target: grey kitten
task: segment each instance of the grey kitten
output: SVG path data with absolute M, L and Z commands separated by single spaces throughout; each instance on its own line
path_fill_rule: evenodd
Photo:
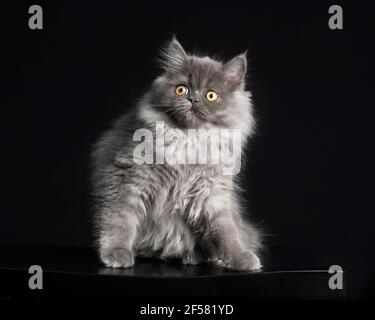
M 101 260 L 107 267 L 126 268 L 134 265 L 135 256 L 158 257 L 165 260 L 178 257 L 185 264 L 197 264 L 211 260 L 232 270 L 256 270 L 262 268 L 258 255 L 261 244 L 259 231 L 242 216 L 239 199 L 238 184 L 234 175 L 223 175 L 222 165 L 200 164 L 137 164 L 134 158 L 134 151 L 139 142 L 133 141 L 134 132 L 141 127 L 156 133 L 156 121 L 164 121 L 164 132 L 171 132 L 174 127 L 185 131 L 189 128 L 202 129 L 218 128 L 240 129 L 242 148 L 253 131 L 255 125 L 249 91 L 245 91 L 246 55 L 240 55 L 225 63 L 207 57 L 189 56 L 174 37 L 163 50 L 161 59 L 163 72 L 152 84 L 151 88 L 141 99 L 136 108 L 119 118 L 110 129 L 96 142 L 92 156 L 92 177 L 95 202 L 95 218 L 98 249 Z M 166 137 L 166 144 L 171 143 Z

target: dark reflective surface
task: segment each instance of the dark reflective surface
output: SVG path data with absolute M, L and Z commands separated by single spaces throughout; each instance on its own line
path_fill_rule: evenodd
M 31 265 L 36 264 L 42 266 L 45 271 L 66 272 L 91 274 L 123 276 L 152 277 L 200 277 L 237 275 L 260 273 L 258 272 L 240 272 L 230 271 L 222 267 L 211 264 L 204 264 L 196 266 L 189 266 L 183 265 L 177 260 L 167 262 L 155 259 L 138 258 L 134 267 L 126 269 L 115 269 L 103 267 L 97 257 L 95 250 L 91 248 L 61 247 L 53 246 L 30 246 L 12 245 L 10 246 L 0 246 L 0 268 L 12 269 L 27 268 Z M 327 270 L 328 266 L 320 266 L 315 263 L 314 259 L 307 248 L 283 248 L 274 248 L 263 255 L 263 263 L 264 267 L 261 273 L 296 270 Z
M 98 261 L 95 251 L 89 248 L 79 248 L 40 246 L 27 246 L 14 245 L 10 246 L 0 246 L 0 298 L 8 298 L 20 296 L 81 295 L 114 295 L 132 297 L 204 297 L 281 298 L 343 298 L 347 291 L 329 290 L 328 285 L 329 275 L 327 271 L 328 266 L 320 266 L 315 263 L 315 259 L 306 248 L 274 248 L 268 251 L 263 257 L 264 269 L 259 272 L 233 272 L 218 266 L 207 264 L 196 266 L 185 266 L 176 261 L 169 263 L 153 259 L 138 259 L 134 267 L 127 269 L 112 269 L 103 267 Z M 30 276 L 27 269 L 32 265 L 40 265 L 43 270 L 43 290 L 30 290 L 27 286 Z

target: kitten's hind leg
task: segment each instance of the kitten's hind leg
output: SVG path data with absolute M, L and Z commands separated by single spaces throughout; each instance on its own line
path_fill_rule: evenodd
M 197 265 L 202 263 L 205 261 L 199 255 L 194 252 L 189 252 L 184 255 L 181 260 L 183 265 Z
M 186 265 L 196 265 L 204 263 L 211 262 L 212 254 L 212 244 L 205 239 L 201 237 L 197 237 L 196 239 L 196 243 L 193 249 L 189 250 L 186 251 L 182 257 L 182 263 Z
M 183 256 L 181 260 L 183 264 L 188 265 L 196 265 L 204 263 L 208 261 L 209 259 L 209 253 L 207 252 L 199 246 L 196 246 L 193 250 L 189 251 L 186 252 Z

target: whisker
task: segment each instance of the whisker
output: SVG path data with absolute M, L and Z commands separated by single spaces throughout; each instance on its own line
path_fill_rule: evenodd
M 181 107 L 187 107 L 191 105 L 187 104 L 181 104 L 175 105 L 159 104 L 150 104 L 150 106 L 157 107 L 174 107 L 172 108 Z

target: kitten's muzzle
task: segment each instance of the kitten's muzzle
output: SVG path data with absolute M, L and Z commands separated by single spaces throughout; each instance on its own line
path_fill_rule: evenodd
M 189 101 L 193 103 L 200 102 L 200 101 L 197 97 L 193 96 L 189 96 L 188 99 Z

